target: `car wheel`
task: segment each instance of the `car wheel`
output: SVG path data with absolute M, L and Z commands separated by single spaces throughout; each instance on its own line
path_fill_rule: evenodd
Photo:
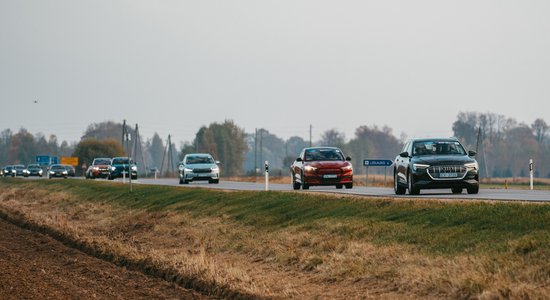
M 463 190 L 462 188 L 453 188 L 451 189 L 453 194 L 461 194 Z
M 397 174 L 394 170 L 394 190 L 395 194 L 400 195 L 401 195 L 405 194 L 406 190 L 407 189 L 399 185 L 397 177 Z
M 306 183 L 303 172 L 300 174 L 302 175 L 301 178 L 301 183 L 302 181 L 301 185 L 303 190 L 305 190 L 309 189 L 309 184 Z
M 347 183 L 349 184 L 345 184 L 346 189 L 352 189 L 353 187 L 353 183 Z
M 412 174 L 409 170 L 408 175 L 408 185 L 409 195 L 419 195 L 420 193 L 420 189 L 415 186 Z
M 138 176 L 132 176 L 131 179 L 133 180 L 137 180 L 138 178 Z
M 184 182 L 182 178 L 179 179 L 179 184 L 183 184 Z
M 109 180 L 114 180 L 115 178 L 114 177 L 109 175 L 107 178 Z
M 468 195 L 469 194 L 478 194 L 479 190 L 479 186 L 474 186 L 476 187 L 467 188 Z
M 293 173 L 291 174 L 292 180 L 292 185 L 294 190 L 299 190 L 301 185 L 300 183 L 296 182 L 295 174 Z
M 183 184 L 189 184 L 189 181 L 187 180 L 183 180 Z
M 336 189 L 342 189 L 343 187 L 343 185 L 341 184 L 337 184 L 336 187 Z

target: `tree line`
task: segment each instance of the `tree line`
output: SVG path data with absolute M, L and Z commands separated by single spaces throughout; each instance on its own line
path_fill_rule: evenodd
M 112 121 L 91 124 L 86 129 L 79 142 L 58 141 L 56 136 L 52 135 L 47 138 L 41 133 L 34 135 L 22 128 L 15 134 L 9 128 L 0 133 L 0 164 L 33 163 L 36 155 L 75 156 L 84 164 L 89 165 L 94 157 L 106 157 L 134 155 L 142 174 L 146 167 L 168 170 L 174 170 L 177 166 L 167 166 L 167 161 L 180 162 L 185 154 L 197 152 L 209 152 L 222 163 L 223 176 L 258 175 L 262 174 L 264 161 L 269 161 L 272 175 L 288 176 L 288 169 L 303 148 L 309 146 L 310 141 L 296 135 L 284 140 L 263 127 L 250 134 L 230 120 L 219 123 L 215 123 L 199 128 L 192 142 L 183 142 L 178 148 L 175 144 L 167 145 L 167 140 L 156 133 L 150 138 L 141 141 L 142 153 L 133 153 L 133 147 L 122 143 L 123 125 Z M 549 127 L 543 119 L 538 119 L 530 125 L 518 123 L 515 119 L 492 113 L 460 112 L 452 127 L 454 135 L 459 138 L 468 150 L 474 150 L 478 152 L 477 156 L 483 177 L 515 177 L 528 175 L 528 161 L 531 157 L 536 163 L 535 173 L 537 177 L 550 177 L 550 150 Z M 362 160 L 367 158 L 392 159 L 399 153 L 405 141 L 403 137 L 397 138 L 389 127 L 365 126 L 357 127 L 352 138 L 346 138 L 345 134 L 334 128 L 323 132 L 319 140 L 311 142 L 315 146 L 335 146 L 341 148 L 345 154 L 352 157 L 356 174 L 364 174 L 366 169 L 362 165 Z M 138 133 L 127 127 L 128 136 L 134 136 Z M 374 168 L 368 172 L 385 172 L 382 168 Z

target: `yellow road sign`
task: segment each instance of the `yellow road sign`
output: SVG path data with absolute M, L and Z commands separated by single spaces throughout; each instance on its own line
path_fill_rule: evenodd
M 61 157 L 61 164 L 71 165 L 77 167 L 79 162 L 78 157 Z

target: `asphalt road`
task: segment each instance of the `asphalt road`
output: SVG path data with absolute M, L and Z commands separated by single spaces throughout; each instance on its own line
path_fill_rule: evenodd
M 432 199 L 467 199 L 488 200 L 521 201 L 550 202 L 550 190 L 540 190 L 494 189 L 480 189 L 479 194 L 473 195 L 467 194 L 465 190 L 462 194 L 452 194 L 450 189 L 432 190 L 422 190 L 420 195 L 416 196 L 402 195 L 396 196 L 392 188 L 364 187 L 355 187 L 352 189 L 345 189 L 338 190 L 332 186 L 328 187 L 310 187 L 309 191 L 300 190 L 294 192 L 309 193 L 313 193 L 317 192 L 369 196 L 399 198 L 408 198 L 413 199 L 417 198 Z M 140 179 L 133 183 L 143 184 L 177 186 L 184 188 L 206 188 L 234 190 L 260 191 L 265 189 L 265 183 L 235 182 L 221 180 L 219 184 L 209 184 L 206 182 L 192 182 L 187 185 L 180 185 L 177 178 L 172 179 Z M 293 191 L 291 184 L 270 184 L 269 189 L 275 191 Z
M 345 189 L 337 190 L 334 186 L 320 187 L 315 186 L 306 191 L 300 190 L 293 192 L 308 193 L 313 193 L 318 192 L 327 193 L 357 195 L 364 196 L 415 199 L 464 199 L 487 200 L 512 201 L 545 202 L 550 202 L 550 190 L 543 190 L 497 189 L 480 189 L 479 194 L 473 195 L 467 194 L 465 190 L 460 194 L 452 194 L 450 189 L 432 190 L 421 190 L 421 194 L 416 196 L 404 195 L 396 196 L 392 188 L 366 187 L 355 187 L 352 189 Z M 179 186 L 183 188 L 207 188 L 229 190 L 260 191 L 265 190 L 265 183 L 258 183 L 227 181 L 221 180 L 219 184 L 208 184 L 208 182 L 192 182 L 186 185 L 180 185 L 177 178 L 167 179 L 166 178 L 158 179 L 141 178 L 133 183 L 136 184 L 161 185 L 170 186 Z M 291 184 L 269 184 L 269 190 L 276 191 L 293 191 Z M 117 179 L 116 182 L 122 182 L 122 179 Z M 76 179 L 85 179 L 76 177 Z

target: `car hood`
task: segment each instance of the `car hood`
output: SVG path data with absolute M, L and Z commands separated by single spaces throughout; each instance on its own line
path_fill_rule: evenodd
M 346 161 L 314 161 L 312 162 L 306 162 L 305 165 L 314 167 L 319 169 L 328 168 L 338 168 L 345 167 L 350 165 L 352 164 Z
M 410 160 L 414 163 L 426 164 L 431 165 L 460 165 L 468 163 L 472 163 L 476 161 L 476 160 L 468 156 L 456 155 L 428 155 L 424 156 L 414 157 Z
M 111 166 L 109 165 L 104 164 L 101 164 L 97 165 L 92 165 L 91 167 L 105 168 L 109 168 Z
M 186 168 L 193 169 L 206 169 L 213 168 L 217 166 L 216 164 L 212 164 L 208 163 L 209 164 L 189 164 L 185 165 Z

